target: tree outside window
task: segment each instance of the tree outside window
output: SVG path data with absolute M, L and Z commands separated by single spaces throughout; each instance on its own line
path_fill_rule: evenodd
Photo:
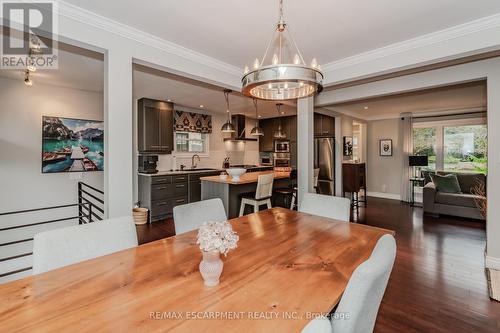
M 422 124 L 417 123 L 413 130 L 414 152 L 415 155 L 424 155 L 428 156 L 429 160 L 428 170 L 439 170 L 465 172 L 474 172 L 487 173 L 487 126 L 476 120 L 471 120 L 468 125 L 461 121 L 456 125 L 452 122 L 441 122 Z
M 425 127 L 421 128 L 413 128 L 414 155 L 428 156 L 428 170 L 436 170 L 436 128 L 432 127 Z
M 487 173 L 487 129 L 485 125 L 470 125 L 468 126 L 453 126 L 444 128 L 444 170 L 449 171 L 463 171 Z

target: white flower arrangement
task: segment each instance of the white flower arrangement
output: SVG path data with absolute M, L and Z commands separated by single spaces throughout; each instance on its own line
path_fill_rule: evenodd
M 210 251 L 218 251 L 226 256 L 229 251 L 236 248 L 239 237 L 236 232 L 234 232 L 230 223 L 226 221 L 219 222 L 206 222 L 198 230 L 197 242 L 201 250 L 209 252 Z

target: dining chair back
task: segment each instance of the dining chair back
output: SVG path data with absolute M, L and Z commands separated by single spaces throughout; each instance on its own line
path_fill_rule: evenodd
M 346 333 L 373 332 L 379 308 L 388 283 L 389 278 L 393 267 L 396 255 L 396 243 L 393 235 L 384 235 L 378 241 L 369 259 L 358 266 L 352 275 L 343 294 L 339 304 L 335 311 L 338 316 L 334 315 L 331 321 L 325 318 L 318 318 L 310 322 L 302 331 L 302 333 Z M 339 319 L 341 314 L 349 313 L 349 320 Z
M 221 198 L 215 198 L 213 199 L 205 200 L 187 204 L 174 207 L 173 210 L 173 215 L 176 235 L 198 229 L 204 222 L 212 222 L 227 221 L 227 216 Z
M 132 217 L 122 217 L 85 224 L 51 230 L 35 234 L 33 245 L 33 273 L 38 274 L 65 266 L 137 246 L 138 244 L 136 228 Z
M 299 211 L 328 218 L 349 222 L 350 220 L 350 212 L 351 204 L 349 199 L 341 197 L 311 193 L 305 193 L 299 205 Z
M 274 178 L 274 174 L 272 173 L 267 173 L 269 174 L 265 174 L 259 175 L 258 180 L 255 196 L 255 199 L 258 200 L 270 198 L 272 195 Z

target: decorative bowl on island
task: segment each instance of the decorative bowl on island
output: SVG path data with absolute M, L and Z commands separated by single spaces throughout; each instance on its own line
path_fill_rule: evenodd
M 240 176 L 246 173 L 246 169 L 242 168 L 230 168 L 225 171 L 232 177 L 232 181 L 238 182 L 239 180 L 240 182 Z

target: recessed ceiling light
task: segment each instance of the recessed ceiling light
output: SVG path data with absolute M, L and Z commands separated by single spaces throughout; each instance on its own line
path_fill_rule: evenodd
M 171 99 L 167 99 L 167 102 L 172 102 L 172 100 Z
M 203 108 L 204 108 L 204 105 L 201 105 L 198 107 Z
M 258 118 L 261 118 L 263 116 L 259 115 L 258 114 Z
M 365 111 L 366 110 L 370 108 L 367 106 L 364 107 Z

